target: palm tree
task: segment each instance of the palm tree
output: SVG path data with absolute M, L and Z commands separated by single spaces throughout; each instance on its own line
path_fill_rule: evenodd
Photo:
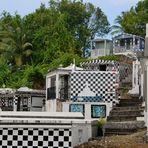
M 121 24 L 122 20 L 122 16 L 117 16 L 117 18 L 115 20 L 115 24 L 111 26 L 111 35 L 114 36 L 120 34 L 124 32 L 122 27 Z
M 21 18 L 15 18 L 17 19 L 16 22 L 14 18 L 13 23 L 11 23 L 5 26 L 1 26 L 0 29 L 0 54 L 7 57 L 9 61 L 13 61 L 16 66 L 20 66 L 26 63 L 26 59 L 31 56 L 32 52 L 32 44 L 28 42 L 27 41 L 26 35 L 24 30 L 23 28 L 23 24 Z M 17 15 L 16 17 L 18 17 Z

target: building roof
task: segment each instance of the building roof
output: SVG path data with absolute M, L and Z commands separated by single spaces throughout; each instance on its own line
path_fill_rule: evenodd
M 133 38 L 134 35 L 136 37 L 134 38 L 138 38 L 145 39 L 143 37 L 131 34 L 126 33 L 122 33 L 118 35 L 113 37 L 113 39 L 120 39 L 129 38 Z
M 32 96 L 41 96 L 45 97 L 46 91 L 45 90 L 41 90 L 31 89 L 27 87 L 22 87 L 18 89 L 4 88 L 0 88 L 0 97 L 8 97 L 21 96 L 19 95 L 23 96 L 27 96 L 25 97 Z
M 106 41 L 111 42 L 113 41 L 109 39 L 105 39 L 97 38 L 99 39 L 94 39 L 91 41 L 95 42 L 99 41 L 97 42 Z
M 83 68 L 75 66 L 75 64 L 71 64 L 70 66 L 66 67 L 61 67 L 57 69 L 60 70 L 70 70 L 68 71 L 77 70 L 83 70 Z

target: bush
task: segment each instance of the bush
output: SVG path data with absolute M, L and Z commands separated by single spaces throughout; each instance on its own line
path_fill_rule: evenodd
M 106 119 L 104 118 L 100 118 L 100 120 L 98 120 L 98 136 L 103 136 L 103 126 L 105 125 L 106 121 Z

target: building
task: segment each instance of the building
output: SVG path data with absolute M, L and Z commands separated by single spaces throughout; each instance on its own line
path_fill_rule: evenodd
M 121 33 L 123 34 L 118 35 L 113 38 L 113 54 L 117 55 L 118 54 L 130 54 L 142 52 L 144 51 L 144 46 L 145 42 L 144 38 L 143 38 L 139 36 L 134 35 L 125 33 Z
M 45 96 L 45 90 L 33 90 L 26 87 L 23 87 L 16 90 L 8 88 L 1 88 L 0 91 L 0 107 L 2 111 L 40 111 L 44 110 Z
M 130 34 L 124 33 L 114 36 L 112 40 L 106 39 L 95 39 L 91 41 L 91 58 L 96 58 L 102 56 L 113 55 L 126 55 L 135 56 L 135 54 L 141 55 L 143 53 L 145 44 L 145 39 L 142 37 Z
M 113 53 L 112 48 L 113 50 L 113 45 L 112 40 L 104 39 L 95 39 L 91 41 L 91 58 L 96 58 L 100 56 L 112 55 L 111 54 Z
M 118 100 L 120 96 L 117 90 L 119 83 L 119 79 L 122 81 L 128 77 L 132 73 L 130 64 L 125 64 L 113 61 L 97 60 L 91 60 L 91 61 L 80 63 L 81 67 L 77 67 L 74 65 L 64 68 L 61 67 L 56 70 L 50 71 L 47 73 L 46 80 L 46 110 L 50 112 L 56 111 L 67 112 L 81 112 L 85 117 L 85 119 L 89 119 L 93 120 L 97 118 L 106 118 L 109 114 L 110 110 L 112 109 L 113 105 L 117 104 L 119 100 Z

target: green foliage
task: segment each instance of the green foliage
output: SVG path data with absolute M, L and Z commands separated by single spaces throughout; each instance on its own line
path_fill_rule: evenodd
M 98 121 L 98 125 L 97 123 L 98 127 L 98 136 L 103 136 L 103 127 L 106 123 L 106 119 L 104 118 L 100 118 Z
M 72 63 L 74 58 L 77 63 L 75 64 L 79 65 L 80 61 L 84 60 L 81 56 L 85 56 L 86 51 L 90 46 L 90 40 L 97 36 L 103 36 L 109 32 L 109 24 L 106 16 L 99 7 L 95 8 L 95 6 L 90 3 L 82 3 L 82 1 L 68 0 L 50 0 L 47 9 L 43 3 L 34 13 L 29 14 L 22 18 L 18 13 L 13 16 L 6 12 L 3 12 L 0 18 L 0 57 L 2 61 L 0 67 L 0 87 L 4 84 L 8 87 L 17 88 L 22 86 L 26 86 L 39 89 L 44 88 L 45 80 L 45 76 L 49 68 L 50 69 L 54 69 L 58 67 L 62 64 L 64 68 Z
M 128 33 L 135 34 L 140 36 L 145 37 L 145 30 L 146 26 L 145 28 L 148 18 L 148 0 L 142 0 L 144 1 L 139 1 L 135 7 L 131 7 L 131 9 L 129 11 L 123 12 L 122 13 L 118 18 L 120 18 L 120 21 L 118 23 L 123 29 L 123 31 Z
M 105 125 L 106 121 L 106 119 L 102 118 L 101 117 L 98 121 L 98 124 L 97 124 L 99 128 L 101 128 Z
M 109 55 L 107 56 L 103 56 L 98 58 L 98 59 L 107 60 L 119 61 L 119 56 L 113 55 Z
M 66 53 L 62 55 L 57 59 L 53 60 L 51 64 L 49 66 L 50 69 L 55 69 L 59 67 L 60 66 L 64 67 L 68 66 L 72 63 L 75 61 L 73 61 L 75 58 L 76 64 L 76 65 L 80 65 L 79 64 L 82 60 L 82 58 L 81 58 L 77 55 Z
M 0 87 L 2 87 L 7 84 L 5 83 L 7 82 L 9 77 L 10 77 L 11 71 L 9 67 L 6 62 L 6 60 L 2 57 L 0 57 Z

